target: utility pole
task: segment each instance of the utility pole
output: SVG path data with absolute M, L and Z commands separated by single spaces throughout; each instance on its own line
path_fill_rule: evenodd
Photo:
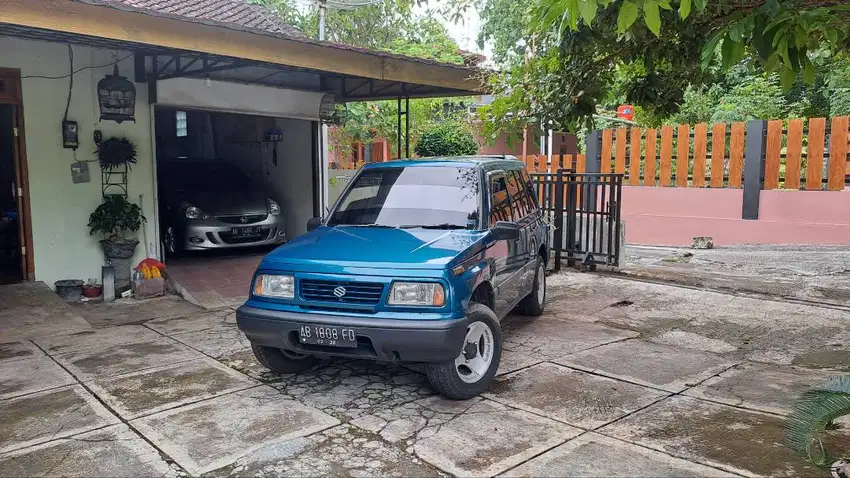
M 329 155 L 328 132 L 328 125 L 323 122 L 321 125 L 320 137 L 321 155 L 321 166 L 322 170 L 320 176 L 323 180 L 321 205 L 320 208 L 322 216 L 329 208 Z M 327 0 L 318 0 L 318 38 L 320 42 L 325 40 Z

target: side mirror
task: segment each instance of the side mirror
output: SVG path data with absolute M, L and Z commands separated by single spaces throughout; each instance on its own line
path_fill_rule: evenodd
M 322 223 L 322 218 L 318 217 L 314 217 L 310 219 L 309 219 L 307 223 L 307 231 L 309 232 L 318 228 Z
M 515 240 L 519 239 L 520 233 L 520 229 L 519 225 L 513 222 L 499 221 L 491 228 L 491 233 L 494 239 L 499 240 Z

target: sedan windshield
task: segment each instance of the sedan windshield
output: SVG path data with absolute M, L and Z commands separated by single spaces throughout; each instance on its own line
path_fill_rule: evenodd
M 328 226 L 342 225 L 409 228 L 422 227 L 440 229 L 478 229 L 479 190 L 478 171 L 472 168 L 442 166 L 408 167 L 378 168 L 365 171 L 357 176 L 354 183 L 341 200 L 329 219 Z

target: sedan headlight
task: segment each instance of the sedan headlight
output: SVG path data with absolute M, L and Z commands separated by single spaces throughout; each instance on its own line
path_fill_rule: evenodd
M 185 202 L 182 206 L 185 217 L 189 219 L 207 219 L 209 216 L 201 211 L 201 209 Z
M 294 299 L 294 277 L 290 275 L 277 275 L 259 274 L 254 281 L 253 292 L 255 296 L 290 299 Z
M 394 282 L 388 300 L 388 305 L 423 306 L 440 307 L 445 304 L 445 291 L 443 285 L 436 283 L 406 282 Z
M 268 200 L 269 204 L 269 209 L 270 215 L 275 216 L 279 215 L 281 213 L 281 209 L 279 204 L 275 201 L 271 199 Z

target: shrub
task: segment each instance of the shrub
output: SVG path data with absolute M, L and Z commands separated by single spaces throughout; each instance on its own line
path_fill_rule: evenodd
M 121 195 L 107 195 L 91 215 L 88 224 L 91 235 L 102 234 L 109 242 L 121 242 L 129 232 L 136 233 L 141 227 L 142 223 L 146 221 L 139 206 L 131 203 Z
M 415 146 L 414 151 L 418 157 L 456 156 L 477 154 L 479 146 L 470 130 L 462 124 L 447 121 L 439 124 L 434 127 L 423 132 Z

